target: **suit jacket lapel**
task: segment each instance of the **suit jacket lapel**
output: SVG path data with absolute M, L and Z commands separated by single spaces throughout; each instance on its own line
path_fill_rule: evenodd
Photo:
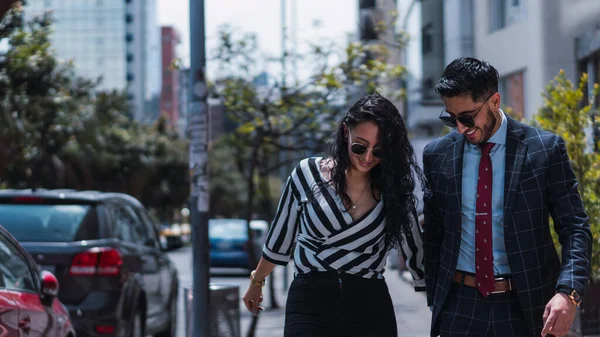
M 511 218 L 514 206 L 515 194 L 518 189 L 520 180 L 520 175 L 526 158 L 527 150 L 527 144 L 522 139 L 524 135 L 523 127 L 515 120 L 507 116 L 508 122 L 506 149 L 505 177 L 504 202 L 504 226 L 507 227 L 511 222 Z
M 462 195 L 462 183 L 463 161 L 464 145 L 465 141 L 464 136 L 456 133 L 454 137 L 454 142 L 448 146 L 446 158 L 448 170 L 448 181 L 449 179 L 447 195 L 448 208 L 449 212 L 454 218 L 454 222 L 459 230 L 461 227 Z

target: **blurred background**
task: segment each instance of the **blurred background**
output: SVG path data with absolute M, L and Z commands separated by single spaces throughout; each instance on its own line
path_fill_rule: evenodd
M 190 45 L 203 38 L 206 43 L 206 79 L 209 91 L 208 104 L 210 223 L 211 256 L 216 280 L 246 286 L 248 271 L 254 268 L 286 178 L 301 158 L 322 155 L 329 136 L 349 105 L 367 92 L 379 92 L 395 103 L 406 122 L 418 161 L 427 142 L 450 131 L 437 120 L 443 106 L 433 89 L 447 64 L 457 57 L 470 56 L 489 61 L 499 72 L 503 110 L 518 120 L 557 132 L 565 138 L 581 186 L 596 240 L 600 234 L 599 139 L 597 86 L 600 76 L 600 0 L 205 0 L 205 17 L 189 12 L 189 0 L 0 0 L 0 189 L 24 191 L 51 190 L 118 192 L 134 197 L 146 208 L 161 245 L 178 269 L 179 286 L 191 284 L 190 170 L 189 159 Z M 271 307 L 281 307 L 291 268 L 276 272 L 280 280 L 270 283 Z M 600 305 L 594 304 L 584 318 L 584 333 L 600 333 Z M 407 279 L 401 255 L 393 251 L 388 262 L 390 278 Z M 190 33 L 190 20 L 204 20 L 206 37 Z M 595 248 L 592 268 L 595 282 L 600 279 L 600 256 Z M 427 311 L 420 317 L 423 330 L 409 333 L 427 335 Z M 251 318 L 242 313 L 243 328 L 247 327 Z M 177 332 L 183 334 L 181 316 Z M 422 194 L 420 186 L 415 191 L 420 200 Z M 182 297 L 176 310 L 183 311 Z

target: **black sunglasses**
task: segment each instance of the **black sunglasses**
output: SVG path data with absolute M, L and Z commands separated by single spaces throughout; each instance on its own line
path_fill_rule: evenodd
M 370 150 L 372 152 L 373 156 L 382 159 L 384 155 L 383 150 L 379 147 L 369 148 L 366 146 L 360 143 L 352 143 L 351 146 L 351 150 L 354 154 L 361 155 L 365 154 L 366 152 Z M 352 137 L 350 131 L 348 127 L 348 132 L 350 140 Z
M 458 117 L 448 113 L 448 116 L 442 116 L 446 111 L 444 108 L 441 112 L 439 118 L 445 125 L 453 128 L 457 127 L 457 121 L 466 127 L 470 128 L 474 126 L 475 124 L 474 120 L 479 112 L 481 111 L 483 107 L 487 102 L 495 93 L 495 92 L 487 97 L 482 105 L 472 114 L 460 114 Z

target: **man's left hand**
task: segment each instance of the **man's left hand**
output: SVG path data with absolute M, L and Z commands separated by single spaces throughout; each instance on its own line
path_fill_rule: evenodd
M 576 311 L 576 307 L 567 295 L 562 293 L 557 293 L 546 305 L 543 317 L 544 326 L 541 335 L 543 337 L 549 334 L 559 337 L 566 335 L 569 331 L 575 316 Z

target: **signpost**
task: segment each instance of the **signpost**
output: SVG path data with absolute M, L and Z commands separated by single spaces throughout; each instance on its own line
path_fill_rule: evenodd
M 192 236 L 193 268 L 193 337 L 210 337 L 210 307 L 209 303 L 210 295 L 209 291 L 210 271 L 208 227 L 208 211 L 209 203 L 208 180 L 208 117 L 207 96 L 205 72 L 206 57 L 205 48 L 205 29 L 204 0 L 189 0 L 190 12 L 190 93 L 188 123 L 188 129 L 190 140 L 189 156 L 191 188 L 191 196 L 190 201 Z

